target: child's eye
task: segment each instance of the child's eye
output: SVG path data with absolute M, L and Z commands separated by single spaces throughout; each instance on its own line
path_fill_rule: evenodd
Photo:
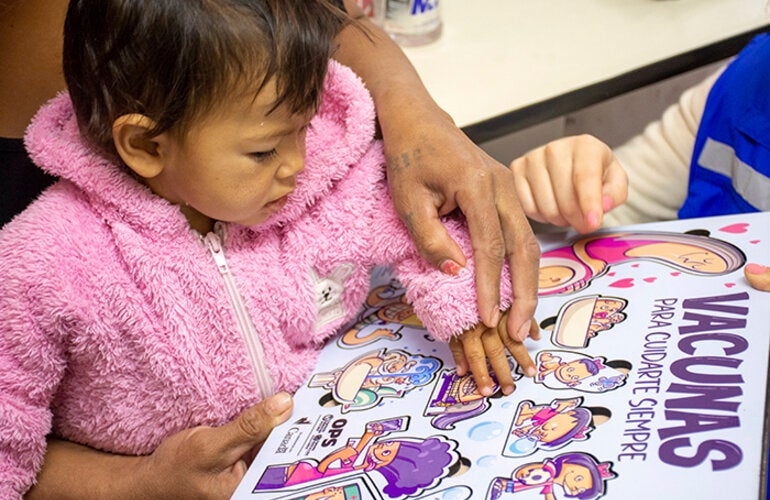
M 267 161 L 271 159 L 276 156 L 277 152 L 274 148 L 272 150 L 264 152 L 254 152 L 249 154 L 259 162 Z

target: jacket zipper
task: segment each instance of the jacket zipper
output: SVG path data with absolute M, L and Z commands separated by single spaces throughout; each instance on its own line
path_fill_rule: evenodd
M 222 244 L 224 240 L 223 227 L 217 223 L 214 228 L 214 232 L 210 232 L 203 238 L 206 245 L 211 253 L 222 277 L 236 315 L 236 318 L 240 332 L 246 344 L 248 352 L 252 362 L 252 368 L 256 381 L 257 386 L 263 399 L 271 396 L 274 392 L 274 385 L 271 375 L 265 365 L 265 359 L 264 350 L 253 322 L 245 306 L 227 262 Z

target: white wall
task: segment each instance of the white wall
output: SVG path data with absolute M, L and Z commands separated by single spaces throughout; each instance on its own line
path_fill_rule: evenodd
M 579 111 L 488 142 L 480 143 L 481 147 L 500 162 L 506 165 L 515 157 L 558 137 L 583 133 L 592 134 L 613 147 L 618 146 L 636 134 L 641 132 L 646 124 L 660 117 L 665 108 L 676 101 L 681 93 L 713 72 L 724 63 L 720 62 L 694 70 L 589 107 Z

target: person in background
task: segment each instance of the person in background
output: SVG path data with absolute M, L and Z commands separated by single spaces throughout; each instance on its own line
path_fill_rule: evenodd
M 231 456 L 215 456 L 188 443 L 198 426 L 223 426 L 278 391 L 292 391 L 305 381 L 325 340 L 355 316 L 368 290 L 368 274 L 375 265 L 392 264 L 418 315 L 436 340 L 448 342 L 458 364 L 467 362 L 483 395 L 489 395 L 487 361 L 506 395 L 514 391 L 508 352 L 527 376 L 536 372 L 526 348 L 504 319 L 511 304 L 509 282 L 502 281 L 501 321 L 492 329 L 480 322 L 472 264 L 449 278 L 423 261 L 389 198 L 382 143 L 375 140 L 375 109 L 369 93 L 351 69 L 329 60 L 338 31 L 353 20 L 327 0 L 167 1 L 71 0 L 65 22 L 63 66 L 68 89 L 39 110 L 26 132 L 26 146 L 35 162 L 61 179 L 0 231 L 0 276 L 5 293 L 0 296 L 0 367 L 5 381 L 0 390 L 5 415 L 0 426 L 0 490 L 24 494 L 42 465 L 48 432 L 114 454 L 145 457 L 154 467 L 130 476 L 136 497 L 167 487 L 180 496 L 195 494 L 192 480 L 168 481 L 194 464 L 210 469 L 212 461 L 230 460 L 223 469 L 233 481 L 246 465 Z M 462 253 L 471 250 L 466 220 L 456 211 L 441 220 Z M 120 490 L 108 477 L 101 477 L 101 484 Z M 470 353 L 481 352 L 479 364 Z
M 588 207 L 607 206 L 607 197 L 617 199 L 627 195 L 627 202 L 604 215 L 602 224 L 606 226 L 770 210 L 770 86 L 770 34 L 763 34 L 754 38 L 731 62 L 695 86 L 683 92 L 678 101 L 667 109 L 659 120 L 648 125 L 645 130 L 614 150 L 618 163 L 606 169 L 599 168 L 600 160 L 569 164 L 546 159 L 569 149 L 568 138 L 537 149 L 511 162 L 518 197 L 527 215 L 541 222 L 582 229 Z M 746 279 L 756 289 L 770 292 L 770 269 L 764 264 L 750 263 L 743 268 Z M 598 158 L 607 153 L 598 151 L 591 154 Z
M 607 196 L 617 198 L 627 193 L 627 202 L 604 216 L 603 225 L 610 226 L 695 217 L 722 215 L 770 210 L 770 34 L 761 34 L 754 38 L 734 59 L 698 84 L 682 93 L 678 101 L 667 109 L 659 120 L 648 125 L 645 130 L 614 150 L 617 159 L 627 171 L 627 178 L 616 168 L 601 169 L 589 166 L 598 162 L 586 161 L 573 165 L 546 160 L 569 149 L 564 140 L 539 148 L 511 162 L 518 196 L 527 215 L 541 222 L 580 228 L 590 208 L 606 203 Z M 744 275 L 751 287 L 761 291 L 770 291 L 770 267 L 760 263 L 749 263 L 744 268 Z M 770 490 L 770 475 L 766 475 L 766 490 Z M 597 160 L 605 153 L 593 152 Z

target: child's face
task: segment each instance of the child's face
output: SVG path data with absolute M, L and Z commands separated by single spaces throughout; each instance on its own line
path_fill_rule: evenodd
M 195 229 L 208 231 L 212 222 L 217 220 L 249 225 L 261 223 L 280 209 L 296 186 L 296 177 L 304 168 L 306 129 L 313 114 L 293 115 L 283 106 L 269 113 L 276 99 L 275 82 L 271 82 L 256 96 L 236 97 L 213 107 L 213 111 L 191 126 L 188 134 L 180 139 L 168 134 L 160 143 L 163 168 L 160 174 L 145 181 L 155 193 L 183 207 L 183 211 Z

